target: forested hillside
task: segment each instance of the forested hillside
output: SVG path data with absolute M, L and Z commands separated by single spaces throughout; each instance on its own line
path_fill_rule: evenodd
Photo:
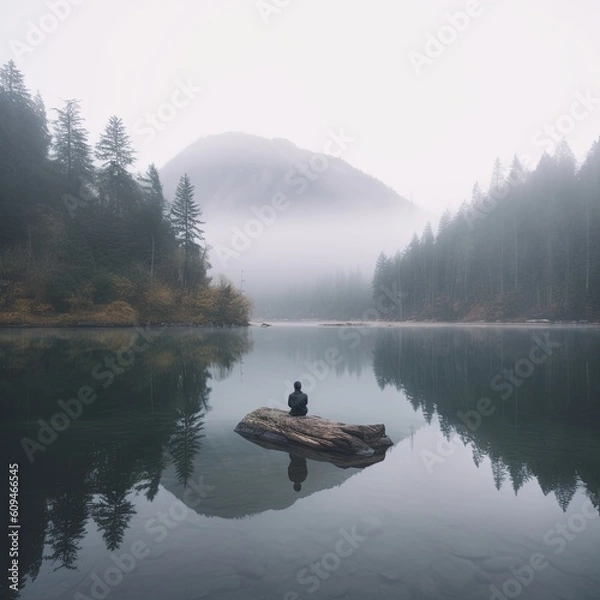
M 67 100 L 48 117 L 41 95 L 32 96 L 25 84 L 23 75 L 12 61 L 0 68 L 0 324 L 131 324 L 137 322 L 246 324 L 250 307 L 244 297 L 226 281 L 212 285 L 207 273 L 209 266 L 201 211 L 194 199 L 194 186 L 187 175 L 182 175 L 172 204 L 165 198 L 158 170 L 151 164 L 143 175 L 132 172 L 136 154 L 122 120 L 113 115 L 95 146 L 91 144 L 78 100 Z
M 373 284 L 374 300 L 393 292 L 398 301 L 382 316 L 387 319 L 498 320 L 546 318 L 553 320 L 600 320 L 600 142 L 595 143 L 580 167 L 568 145 L 563 140 L 552 157 L 545 153 L 534 171 L 528 171 L 516 156 L 506 173 L 498 159 L 494 165 L 491 188 L 485 193 L 476 184 L 471 202 L 464 204 L 455 216 L 445 213 L 435 235 L 429 225 L 420 238 L 415 235 L 407 248 L 393 256 L 381 255 L 376 266 Z

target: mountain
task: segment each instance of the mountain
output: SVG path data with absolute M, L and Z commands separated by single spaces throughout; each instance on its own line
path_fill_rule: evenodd
M 195 200 L 202 209 L 206 241 L 211 246 L 210 259 L 216 272 L 238 281 L 242 270 L 247 276 L 247 291 L 252 295 L 271 288 L 275 280 L 280 289 L 291 283 L 303 285 L 313 281 L 316 276 L 330 274 L 339 268 L 356 268 L 371 272 L 379 252 L 392 250 L 409 241 L 415 231 L 423 227 L 429 215 L 375 178 L 360 171 L 342 159 L 301 149 L 288 140 L 270 139 L 239 133 L 225 133 L 200 139 L 182 151 L 160 170 L 167 198 L 172 198 L 180 177 L 187 172 L 195 189 Z
M 289 212 L 293 215 L 298 209 L 326 213 L 400 210 L 410 217 L 420 212 L 416 206 L 376 179 L 351 166 L 344 160 L 298 148 L 292 142 L 282 139 L 268 139 L 241 133 L 225 133 L 200 139 L 177 155 L 162 168 L 161 173 L 167 195 L 172 197 L 181 174 L 188 173 L 196 189 L 196 199 L 207 217 L 220 213 L 242 212 L 252 206 L 268 203 L 274 194 L 281 193 L 291 199 L 299 199 Z M 302 175 L 303 164 L 307 170 Z

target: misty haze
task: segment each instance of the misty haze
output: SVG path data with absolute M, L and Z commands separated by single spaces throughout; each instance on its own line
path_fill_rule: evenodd
M 596 0 L 433 0 L 429 2 L 337 0 L 185 0 L 157 1 L 26 0 L 1 8 L 0 45 L 0 439 L 5 475 L 2 600 L 274 600 L 333 599 L 598 600 L 600 596 L 600 89 L 598 82 L 600 6 Z

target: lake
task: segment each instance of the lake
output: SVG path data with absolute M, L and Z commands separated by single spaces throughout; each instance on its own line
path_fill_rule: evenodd
M 204 330 L 200 328 L 0 331 L 0 385 L 3 457 L 19 466 L 19 567 L 24 580 L 18 597 L 27 600 L 110 598 L 116 600 L 186 600 L 343 598 L 348 599 L 461 599 L 512 598 L 598 600 L 600 593 L 600 329 L 578 327 L 408 326 L 329 327 L 312 325 L 277 324 L 268 328 Z M 260 406 L 284 407 L 295 380 L 300 379 L 309 397 L 309 413 L 353 423 L 383 423 L 394 444 L 379 461 L 363 469 L 344 467 L 258 446 L 232 431 L 243 415 Z

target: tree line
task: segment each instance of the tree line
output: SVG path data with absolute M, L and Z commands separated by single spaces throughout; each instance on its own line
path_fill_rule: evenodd
M 508 171 L 496 160 L 489 189 L 485 192 L 476 183 L 470 202 L 464 202 L 457 214 L 444 213 L 436 234 L 428 224 L 420 237 L 415 234 L 407 247 L 393 256 L 379 255 L 373 279 L 373 293 L 375 301 L 392 290 L 397 299 L 394 309 L 381 316 L 387 319 L 492 320 L 515 319 L 600 320 L 600 141 L 595 142 L 581 166 L 563 139 L 553 155 L 544 154 L 535 169 L 529 171 L 516 155 Z
M 165 196 L 158 169 L 152 163 L 143 174 L 131 172 L 137 155 L 122 119 L 112 115 L 96 144 L 92 144 L 84 123 L 80 101 L 68 98 L 49 120 L 41 94 L 32 95 L 13 60 L 0 67 L 0 321 L 4 323 L 72 323 L 76 321 L 128 324 L 138 321 L 234 324 L 246 324 L 249 316 L 249 302 L 227 280 L 214 284 L 208 274 L 210 266 L 201 210 L 194 199 L 194 187 L 187 174 L 182 175 L 172 203 Z

